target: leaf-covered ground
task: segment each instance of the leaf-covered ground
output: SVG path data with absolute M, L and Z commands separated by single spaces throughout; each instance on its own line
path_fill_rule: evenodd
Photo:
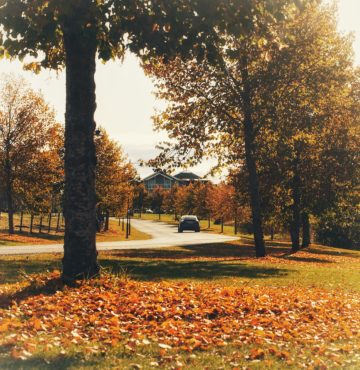
M 11 235 L 7 232 L 6 226 L 7 218 L 2 214 L 0 222 L 0 246 L 23 245 L 59 244 L 63 242 L 63 229 L 56 233 L 56 217 L 53 221 L 51 232 L 47 234 L 48 226 L 46 223 L 43 227 L 43 232 L 39 234 L 38 225 L 34 228 L 33 233 L 30 233 L 26 227 L 22 232 L 18 232 L 18 226 L 16 226 L 16 233 Z M 96 236 L 97 242 L 126 241 L 125 231 L 118 225 L 118 221 L 110 220 L 110 227 L 108 231 L 98 232 Z M 129 237 L 130 240 L 143 240 L 150 239 L 151 236 L 132 227 L 131 234 Z M 15 225 L 19 222 L 15 218 Z
M 58 271 L 51 274 L 33 276 L 29 282 L 1 286 L 2 304 L 0 311 L 0 362 L 10 358 L 24 363 L 33 357 L 43 356 L 50 365 L 55 356 L 64 356 L 76 346 L 87 356 L 105 356 L 116 349 L 134 357 L 134 361 L 129 367 L 155 367 L 160 366 L 172 368 L 192 367 L 192 361 L 208 351 L 220 351 L 227 347 L 231 348 L 230 354 L 226 352 L 224 366 L 228 368 L 241 368 L 290 366 L 311 368 L 344 367 L 355 368 L 360 365 L 360 295 L 314 288 L 249 286 L 227 287 L 214 283 L 163 282 L 142 282 L 106 275 L 100 279 L 84 283 L 74 288 L 65 288 L 60 284 Z M 137 361 L 147 346 L 153 350 L 150 359 L 142 366 Z M 184 355 L 179 361 L 179 353 Z M 11 306 L 7 306 L 12 298 Z

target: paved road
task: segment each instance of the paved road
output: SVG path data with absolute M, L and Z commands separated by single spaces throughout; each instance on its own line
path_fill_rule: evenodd
M 219 243 L 228 241 L 237 240 L 238 238 L 229 236 L 202 232 L 199 233 L 189 232 L 178 233 L 176 226 L 160 222 L 133 219 L 130 224 L 137 229 L 151 235 L 153 239 L 145 240 L 119 241 L 113 242 L 103 242 L 97 243 L 97 250 L 139 249 L 160 248 L 170 246 L 178 246 L 195 245 L 211 243 Z M 2 247 L 0 245 L 0 255 L 27 254 L 54 253 L 63 251 L 63 244 L 50 244 L 48 245 L 25 245 Z

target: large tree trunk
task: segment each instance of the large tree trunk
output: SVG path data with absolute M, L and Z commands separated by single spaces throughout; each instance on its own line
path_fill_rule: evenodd
M 296 168 L 294 174 L 292 181 L 292 196 L 293 200 L 292 211 L 292 220 L 290 226 L 290 231 L 292 243 L 292 252 L 298 251 L 300 247 L 300 232 L 301 222 L 300 218 L 301 214 L 300 201 L 300 179 Z
M 7 156 L 5 165 L 6 187 L 6 196 L 8 215 L 8 231 L 10 235 L 14 234 L 14 220 L 13 197 L 13 190 L 12 181 L 11 166 L 9 156 L 7 152 Z
M 266 255 L 264 238 L 263 234 L 262 223 L 261 208 L 259 186 L 258 177 L 254 155 L 253 145 L 251 137 L 252 135 L 252 128 L 247 126 L 253 126 L 248 121 L 245 125 L 245 141 L 246 161 L 249 178 L 249 188 L 251 205 L 252 215 L 252 219 L 254 231 L 254 239 L 255 243 L 256 257 L 263 257 Z
M 302 248 L 304 248 L 308 247 L 311 243 L 310 224 L 309 215 L 307 212 L 303 212 L 302 215 Z
M 73 29 L 70 21 L 64 32 L 64 40 L 66 55 L 66 112 L 65 119 L 66 123 L 65 130 L 65 190 L 64 205 L 65 227 L 63 268 L 63 280 L 67 283 L 71 283 L 77 279 L 91 278 L 99 273 L 99 266 L 97 262 L 96 240 L 95 179 L 95 172 L 96 158 L 94 140 L 95 123 L 94 114 L 96 108 L 95 93 L 95 83 L 94 79 L 95 71 L 96 41 L 94 32 L 81 29 L 81 27 Z
M 254 125 L 252 115 L 251 100 L 248 71 L 246 65 L 246 60 L 243 61 L 244 66 L 242 71 L 242 75 L 244 86 L 243 94 L 242 95 L 243 99 L 244 119 L 243 123 L 244 127 L 245 149 L 246 164 L 249 177 L 249 183 L 250 201 L 252 213 L 252 219 L 254 231 L 254 237 L 256 257 L 263 257 L 266 255 L 264 238 L 262 225 L 261 206 L 259 184 L 258 176 L 255 158 L 255 144 L 254 140 L 255 138 Z

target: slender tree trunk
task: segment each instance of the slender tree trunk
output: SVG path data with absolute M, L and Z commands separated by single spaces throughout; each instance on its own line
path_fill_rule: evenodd
M 29 231 L 30 229 L 30 234 L 34 233 L 33 232 L 33 226 L 34 216 L 31 212 L 30 221 L 30 226 Z
M 129 237 L 129 212 L 127 212 L 126 217 L 126 239 L 130 238 Z
M 251 98 L 248 72 L 247 67 L 247 61 L 245 56 L 243 63 L 242 75 L 244 87 L 242 96 L 243 100 L 244 120 L 243 120 L 245 144 L 245 150 L 246 164 L 249 177 L 249 185 L 250 201 L 252 213 L 252 219 L 254 231 L 254 237 L 256 257 L 262 257 L 266 256 L 264 237 L 262 224 L 261 207 L 259 183 L 255 157 L 255 138 L 254 125 L 252 115 Z
M 51 230 L 51 222 L 52 218 L 52 214 L 50 211 L 48 221 L 48 234 L 50 234 Z
M 20 225 L 19 229 L 20 233 L 22 232 L 23 224 L 23 211 L 21 211 L 20 216 Z
M 107 231 L 109 230 L 109 219 L 110 215 L 108 210 L 106 210 L 105 215 L 105 226 L 104 230 Z
M 236 236 L 238 231 L 237 228 L 237 213 L 235 210 L 234 228 L 234 233 Z
M 303 212 L 302 215 L 302 248 L 304 248 L 308 247 L 311 243 L 310 224 L 309 215 L 307 212 Z
M 40 215 L 39 226 L 39 234 L 43 233 L 42 232 L 42 229 L 43 217 L 44 216 Z
M 13 198 L 13 193 L 12 180 L 11 167 L 10 160 L 7 154 L 7 157 L 5 163 L 6 188 L 6 198 L 7 202 L 8 218 L 8 231 L 10 235 L 15 233 L 14 232 L 14 219 Z
M 65 131 L 65 185 L 64 204 L 65 226 L 63 267 L 63 279 L 65 283 L 71 284 L 77 279 L 91 278 L 99 273 L 99 266 L 97 262 L 96 240 L 95 175 L 96 158 L 94 140 L 95 123 L 94 114 L 96 108 L 95 93 L 95 83 L 94 79 L 95 71 L 96 42 L 95 31 L 85 30 L 70 21 L 64 27 L 64 41 L 66 56 L 66 100 Z
M 58 213 L 57 220 L 56 229 L 56 233 L 60 232 L 59 231 L 60 225 L 60 213 Z
M 297 172 L 297 167 L 294 172 L 294 176 L 292 182 L 292 195 L 293 199 L 292 212 L 292 220 L 290 226 L 290 231 L 292 243 L 292 252 L 298 251 L 300 247 L 300 232 L 301 222 L 300 215 L 301 217 L 300 198 L 300 178 Z

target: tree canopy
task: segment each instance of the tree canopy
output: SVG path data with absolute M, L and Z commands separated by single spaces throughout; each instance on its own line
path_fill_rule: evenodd
M 56 123 L 54 112 L 46 103 L 41 95 L 30 88 L 23 79 L 8 75 L 4 75 L 1 80 L 0 97 L 0 173 L 3 180 L 0 185 L 1 190 L 6 194 L 6 202 L 9 215 L 9 232 L 14 233 L 13 214 L 15 206 L 32 211 L 50 210 L 52 193 L 55 185 L 62 180 L 62 165 L 59 151 L 62 145 L 61 135 L 62 131 L 60 125 Z
M 166 130 L 172 140 L 160 146 L 163 152 L 151 164 L 156 166 L 177 165 L 182 163 L 195 164 L 205 157 L 216 156 L 220 166 L 236 169 L 247 179 L 249 196 L 253 211 L 253 222 L 258 224 L 258 238 L 261 242 L 261 216 L 276 224 L 274 216 L 275 210 L 285 215 L 281 222 L 288 225 L 292 233 L 294 250 L 299 249 L 299 232 L 301 213 L 308 218 L 308 213 L 317 213 L 316 208 L 326 201 L 324 197 L 324 185 L 330 178 L 325 172 L 331 173 L 331 187 L 339 183 L 338 194 L 350 187 L 354 188 L 356 176 L 356 152 L 354 144 L 359 139 L 351 133 L 357 121 L 355 108 L 359 103 L 356 91 L 358 84 L 352 58 L 351 39 L 337 33 L 333 7 L 314 4 L 305 7 L 300 13 L 289 7 L 287 20 L 269 22 L 266 17 L 261 19 L 267 25 L 239 38 L 231 37 L 225 32 L 221 35 L 226 48 L 218 50 L 223 62 L 214 63 L 205 59 L 200 63 L 195 60 L 185 61 L 179 58 L 167 64 L 158 58 L 146 66 L 147 73 L 154 77 L 158 96 L 168 102 L 167 108 L 155 118 L 155 128 Z

